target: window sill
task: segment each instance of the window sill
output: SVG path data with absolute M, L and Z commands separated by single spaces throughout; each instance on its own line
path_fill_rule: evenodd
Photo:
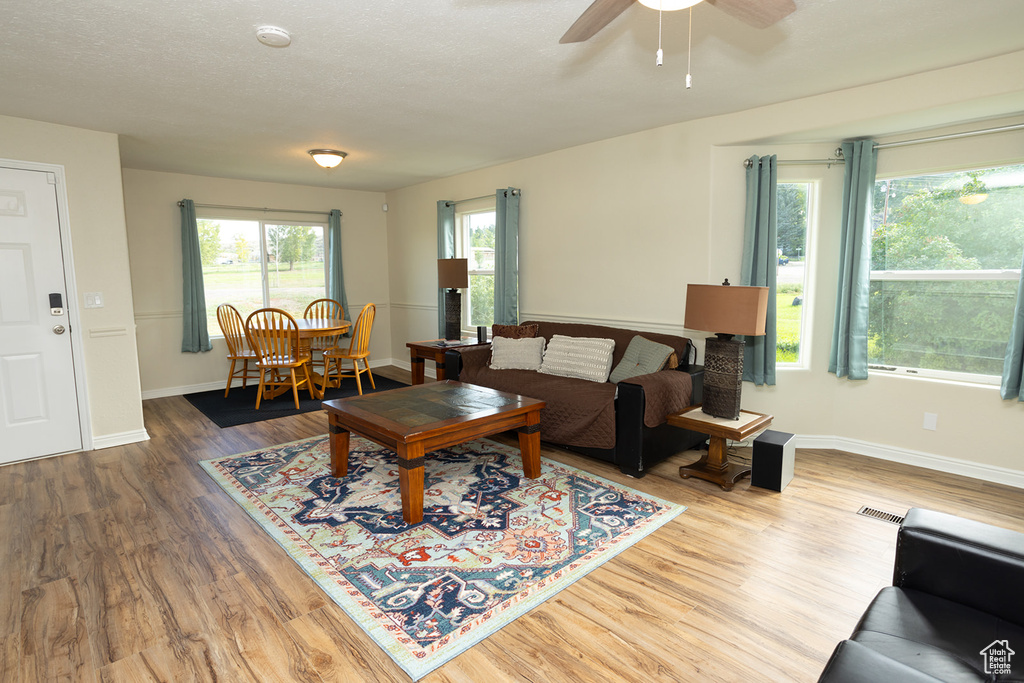
M 975 375 L 964 373 L 947 372 L 919 369 L 897 367 L 890 369 L 884 369 L 876 367 L 869 367 L 868 376 L 881 377 L 889 377 L 913 380 L 921 380 L 943 384 L 979 388 L 991 388 L 996 390 L 1000 388 L 1001 380 L 999 376 Z

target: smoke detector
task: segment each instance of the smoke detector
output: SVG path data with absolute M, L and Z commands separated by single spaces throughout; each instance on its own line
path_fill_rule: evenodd
M 290 44 L 291 40 L 290 36 L 287 31 L 278 27 L 270 26 L 262 26 L 257 29 L 256 36 L 259 42 L 270 47 L 286 47 Z

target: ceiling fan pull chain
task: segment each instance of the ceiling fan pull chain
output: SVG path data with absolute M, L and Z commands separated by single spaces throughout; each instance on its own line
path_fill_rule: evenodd
M 686 79 L 685 78 L 686 89 L 690 89 L 692 85 L 692 78 L 690 72 L 690 68 L 692 40 L 692 5 L 689 9 L 688 43 L 688 61 Z
M 659 38 L 658 49 L 656 55 L 656 66 L 661 67 L 663 64 L 662 35 L 662 17 L 663 11 L 661 7 L 661 1 L 659 4 Z

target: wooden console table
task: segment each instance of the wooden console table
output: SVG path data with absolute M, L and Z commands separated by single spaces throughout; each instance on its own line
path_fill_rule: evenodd
M 445 367 L 445 352 L 450 349 L 481 345 L 474 337 L 463 337 L 458 344 L 445 344 L 443 340 L 433 340 L 408 342 L 406 346 L 410 349 L 411 369 L 411 381 L 413 385 L 423 384 L 425 379 L 425 360 L 434 360 L 436 368 L 436 380 L 441 381 L 446 380 Z
M 678 413 L 668 416 L 667 421 L 670 425 L 709 435 L 708 451 L 697 461 L 691 465 L 680 467 L 679 474 L 683 479 L 695 477 L 718 484 L 726 491 L 731 490 L 739 479 L 750 475 L 751 469 L 747 466 L 729 462 L 727 450 L 726 439 L 741 441 L 770 426 L 774 416 L 744 410 L 740 410 L 740 416 L 738 420 L 711 416 L 703 412 L 699 404 L 686 409 Z

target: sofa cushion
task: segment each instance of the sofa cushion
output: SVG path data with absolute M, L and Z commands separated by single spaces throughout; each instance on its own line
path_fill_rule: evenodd
M 497 337 L 501 337 L 513 339 L 534 338 L 538 336 L 538 325 L 534 324 L 512 325 L 492 324 L 492 338 Z
M 524 370 L 494 370 L 482 362 L 467 364 L 460 376 L 461 381 L 546 401 L 547 405 L 541 412 L 541 439 L 551 443 L 599 449 L 610 449 L 616 447 L 615 406 L 616 385 L 550 375 Z M 476 349 L 461 350 L 464 357 Z
M 944 681 L 985 681 L 983 649 L 997 640 L 1006 640 L 1011 644 L 1024 642 L 1024 627 L 1008 622 L 990 614 L 917 590 L 888 587 L 881 590 L 862 617 L 852 636 L 853 640 L 886 656 Z
M 554 335 L 548 344 L 539 373 L 582 379 L 602 383 L 607 382 L 612 363 L 612 355 L 615 348 L 615 340 Z
M 898 681 L 902 683 L 939 683 L 940 679 L 920 672 L 902 663 L 885 656 L 852 640 L 846 640 L 839 643 L 818 680 L 818 683 L 877 683 L 881 681 Z
M 632 338 L 621 360 L 610 373 L 608 381 L 616 383 L 628 378 L 656 372 L 662 369 L 674 351 L 672 347 L 649 340 L 639 334 Z
M 545 343 L 544 338 L 516 338 L 494 337 L 492 341 L 490 367 L 496 370 L 509 370 L 513 369 L 530 370 L 539 370 L 543 359 Z

